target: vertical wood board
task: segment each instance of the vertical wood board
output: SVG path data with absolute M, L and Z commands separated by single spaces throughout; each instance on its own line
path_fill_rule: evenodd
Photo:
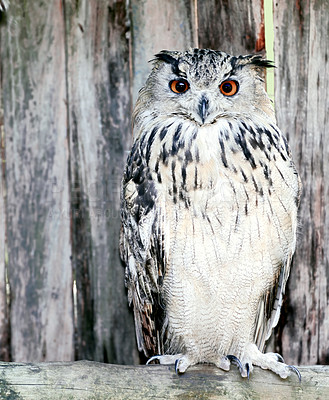
M 66 137 L 66 127 L 64 35 L 63 15 L 60 1 L 46 3 L 42 1 L 24 2 L 13 1 L 8 11 L 8 24 L 1 36 L 1 56 L 3 79 L 3 100 L 5 127 L 6 160 L 5 167 L 7 197 L 6 206 L 8 257 L 8 276 L 11 289 L 10 319 L 11 323 L 11 351 L 13 360 L 20 361 L 73 360 L 73 323 L 71 253 L 70 240 L 70 223 L 67 213 L 69 202 L 68 175 L 68 149 Z
M 136 363 L 138 358 L 135 341 L 132 313 L 128 308 L 124 284 L 124 269 L 119 256 L 120 204 L 120 187 L 124 163 L 131 143 L 130 114 L 131 106 L 130 102 L 129 51 L 126 36 L 126 26 L 125 1 L 109 1 L 101 0 L 91 3 L 85 0 L 76 3 L 66 2 L 68 89 L 70 143 L 72 199 L 73 258 L 78 295 L 77 357 L 115 363 Z
M 6 229 L 5 214 L 5 199 L 6 195 L 5 184 L 5 148 L 4 142 L 5 138 L 4 127 L 4 119 L 2 103 L 2 92 L 0 86 L 0 359 L 3 360 L 9 361 L 9 324 L 8 315 L 6 282 L 5 247 L 5 233 Z M 2 67 L 0 61 L 0 84 L 3 80 L 2 73 Z M 0 20 L 0 38 L 1 36 L 1 18 Z M 0 46 L 1 44 L 1 38 L 0 40 Z
M 131 0 L 131 22 L 132 46 L 132 63 L 133 79 L 132 83 L 133 105 L 136 102 L 140 88 L 144 85 L 145 81 L 151 70 L 151 64 L 147 63 L 155 57 L 153 56 L 162 50 L 174 50 L 183 51 L 196 46 L 194 33 L 196 29 L 195 23 L 196 19 L 194 6 L 195 0 L 171 0 L 167 1 L 153 0 Z
M 199 48 L 210 48 L 223 51 L 233 55 L 246 54 L 265 51 L 265 40 L 264 19 L 263 0 L 250 0 L 246 1 L 234 0 L 209 0 L 205 1 L 197 0 Z
M 299 232 L 296 252 L 288 285 L 287 298 L 281 326 L 278 332 L 278 345 L 288 363 L 307 364 L 328 363 L 329 359 L 329 310 L 328 306 L 329 272 L 328 256 L 329 252 L 329 219 L 328 206 L 329 183 L 328 179 L 329 169 L 329 118 L 329 66 L 328 62 L 329 44 L 329 2 L 317 0 L 308 1 L 302 0 L 295 3 L 286 0 L 279 3 L 274 3 L 275 51 L 276 72 L 275 87 L 275 96 L 278 124 L 288 138 L 303 184 L 303 191 L 301 200 Z

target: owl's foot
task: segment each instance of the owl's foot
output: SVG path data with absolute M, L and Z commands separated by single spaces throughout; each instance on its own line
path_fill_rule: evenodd
M 250 368 L 248 364 L 247 363 L 244 367 L 243 365 L 239 359 L 236 356 L 232 355 L 229 355 L 222 357 L 219 362 L 215 363 L 217 367 L 226 371 L 229 371 L 230 369 L 231 364 L 232 364 L 236 365 L 241 373 L 244 369 L 245 368 L 247 372 L 248 380 L 249 378 Z
M 279 375 L 280 377 L 284 379 L 291 375 L 292 372 L 295 372 L 298 377 L 299 381 L 301 381 L 301 375 L 298 369 L 295 367 L 284 363 L 282 356 L 276 353 L 265 353 L 260 352 L 255 344 L 249 344 L 246 349 L 240 363 L 241 363 L 242 369 L 239 364 L 240 373 L 242 377 L 249 377 L 250 371 L 251 373 L 253 369 L 253 365 L 259 366 L 264 369 L 268 369 Z
M 170 365 L 174 364 L 176 373 L 184 373 L 187 369 L 190 366 L 194 364 L 186 355 L 181 354 L 178 354 L 174 355 L 159 355 L 151 357 L 147 362 L 146 365 L 154 361 L 159 361 L 160 364 L 165 365 Z

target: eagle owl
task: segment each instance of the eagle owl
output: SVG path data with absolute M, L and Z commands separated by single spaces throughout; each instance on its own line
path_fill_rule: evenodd
M 267 338 L 278 321 L 284 292 L 296 243 L 297 214 L 301 185 L 287 142 L 277 126 L 271 101 L 265 91 L 262 77 L 265 69 L 273 65 L 258 55 L 232 56 L 220 51 L 205 49 L 195 49 L 184 52 L 162 50 L 153 61 L 153 68 L 144 86 L 140 91 L 133 115 L 134 141 L 123 176 L 121 214 L 122 221 L 121 254 L 126 266 L 126 283 L 129 303 L 133 304 L 138 349 L 162 364 L 175 364 L 176 372 L 183 373 L 190 366 L 201 362 L 212 363 L 224 370 L 229 370 L 231 363 L 238 365 L 242 376 L 248 376 L 254 365 L 271 370 L 285 378 L 294 370 L 300 377 L 297 368 L 285 364 L 279 354 L 262 352 Z

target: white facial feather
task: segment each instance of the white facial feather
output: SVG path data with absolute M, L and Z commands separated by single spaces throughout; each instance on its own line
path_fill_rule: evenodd
M 172 80 L 177 79 L 179 75 L 174 72 L 171 64 L 156 60 L 154 68 L 141 92 L 137 105 L 136 111 L 148 104 L 152 105 L 152 111 L 167 117 L 180 115 L 193 120 L 198 124 L 202 124 L 198 111 L 202 97 L 206 97 L 209 102 L 209 107 L 205 123 L 214 123 L 217 119 L 225 116 L 250 115 L 254 114 L 265 115 L 275 122 L 273 107 L 264 89 L 264 82 L 262 78 L 262 72 L 258 66 L 246 63 L 246 60 L 252 61 L 252 57 L 237 59 L 235 66 L 232 68 L 232 58 L 226 58 L 225 52 L 211 65 L 205 56 L 200 67 L 201 71 L 196 70 L 194 65 L 190 66 L 193 58 L 193 53 L 185 52 L 178 59 L 178 68 L 182 77 L 187 80 L 190 86 L 189 90 L 184 93 L 178 95 L 170 89 L 169 84 Z M 219 89 L 220 84 L 228 78 L 239 82 L 239 89 L 236 95 L 229 97 L 222 94 Z

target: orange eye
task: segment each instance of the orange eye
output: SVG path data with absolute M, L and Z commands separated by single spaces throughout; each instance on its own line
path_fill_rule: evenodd
M 171 90 L 175 93 L 180 94 L 186 92 L 189 88 L 189 84 L 187 80 L 183 79 L 177 79 L 179 80 L 174 80 L 169 82 L 169 86 Z
M 237 93 L 239 87 L 237 82 L 233 80 L 228 80 L 223 82 L 222 82 L 219 88 L 220 88 L 221 93 L 226 96 L 232 96 Z

